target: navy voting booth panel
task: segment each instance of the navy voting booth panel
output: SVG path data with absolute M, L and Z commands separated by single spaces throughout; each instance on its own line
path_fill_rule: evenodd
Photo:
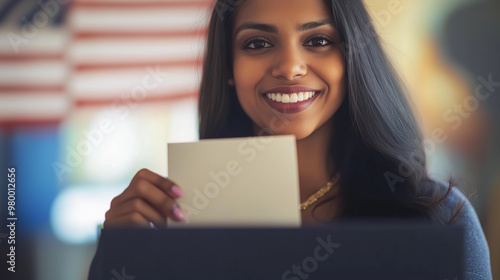
M 169 229 L 163 230 L 117 229 L 103 230 L 89 273 L 90 280 L 133 279 L 286 279 L 292 280 L 315 279 L 434 279 L 446 280 L 463 279 L 464 250 L 463 245 L 463 229 L 459 227 L 399 224 L 394 225 L 368 224 L 288 229 L 281 228 L 253 229 L 236 228 L 232 229 Z

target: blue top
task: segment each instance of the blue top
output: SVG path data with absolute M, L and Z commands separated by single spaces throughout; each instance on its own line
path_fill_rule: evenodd
M 483 279 L 488 280 L 492 279 L 489 249 L 484 233 L 477 215 L 473 207 L 469 201 L 460 190 L 454 187 L 446 199 L 439 207 L 444 207 L 450 218 L 452 218 L 458 203 L 464 202 L 464 205 L 459 214 L 451 224 L 463 225 L 465 230 L 465 242 L 464 246 L 465 250 L 465 275 L 466 279 L 482 280 Z M 447 191 L 448 185 L 444 181 L 435 180 L 438 184 L 438 185 L 443 187 L 443 191 Z

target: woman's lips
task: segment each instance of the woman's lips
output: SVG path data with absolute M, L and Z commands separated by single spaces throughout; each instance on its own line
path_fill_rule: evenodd
M 292 89 L 284 90 L 281 88 L 282 91 L 280 92 L 274 89 L 268 93 L 264 94 L 263 97 L 268 104 L 275 110 L 282 113 L 291 114 L 300 112 L 306 110 L 314 101 L 320 93 L 320 91 L 312 90 L 308 88 L 300 88 L 300 90 L 306 90 L 297 92 Z M 284 93 L 283 91 L 288 91 L 288 93 Z

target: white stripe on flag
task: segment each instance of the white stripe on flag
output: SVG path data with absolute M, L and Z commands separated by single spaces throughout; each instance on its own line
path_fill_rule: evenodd
M 35 54 L 60 54 L 64 52 L 68 39 L 67 28 L 55 27 L 40 29 L 36 29 L 36 31 L 30 32 L 26 29 L 16 28 L 4 27 L 0 29 L 0 55 L 4 56 L 7 55 L 18 55 L 27 56 Z
M 28 61 L 26 62 L 5 62 L 0 64 L 0 87 L 5 85 L 12 86 L 28 86 L 32 87 L 41 86 L 62 86 L 68 73 L 67 67 L 61 61 Z
M 26 93 L 20 94 L 4 92 L 5 93 L 0 94 L 0 121 L 24 121 L 50 119 L 62 119 L 68 110 L 69 106 L 69 102 L 67 96 L 57 93 L 53 93 L 49 92 L 45 93 L 36 93 L 32 94 Z
M 204 39 L 200 37 L 182 37 L 180 38 L 117 38 L 113 39 L 107 38 L 99 38 L 75 40 L 68 52 L 68 57 L 72 65 L 85 64 L 101 65 L 119 63 L 123 64 L 140 62 L 145 63 L 153 63 L 156 61 L 194 61 L 201 60 L 203 54 L 204 44 Z
M 118 33 L 141 32 L 188 31 L 199 30 L 205 28 L 208 20 L 208 8 L 204 7 L 156 7 L 134 8 L 135 9 L 125 8 L 104 9 L 96 8 L 83 7 L 72 10 L 69 23 L 73 31 L 78 32 L 86 32 L 101 33 L 114 32 Z
M 107 100 L 136 94 L 142 97 L 143 93 L 135 92 L 137 90 L 145 89 L 145 98 L 174 95 L 181 93 L 193 93 L 198 87 L 201 74 L 199 67 L 183 67 L 163 68 L 152 65 L 147 67 L 134 69 L 101 70 L 87 71 L 75 71 L 69 82 L 68 89 L 73 98 L 80 100 Z

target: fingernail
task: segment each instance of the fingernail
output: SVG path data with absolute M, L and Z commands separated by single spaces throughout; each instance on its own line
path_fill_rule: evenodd
M 172 187 L 171 185 L 171 192 L 177 197 L 181 197 L 183 196 L 183 192 L 182 191 L 177 185 L 173 185 Z
M 173 208 L 173 212 L 176 217 L 179 221 L 183 221 L 185 220 L 185 216 L 182 210 L 176 203 Z

